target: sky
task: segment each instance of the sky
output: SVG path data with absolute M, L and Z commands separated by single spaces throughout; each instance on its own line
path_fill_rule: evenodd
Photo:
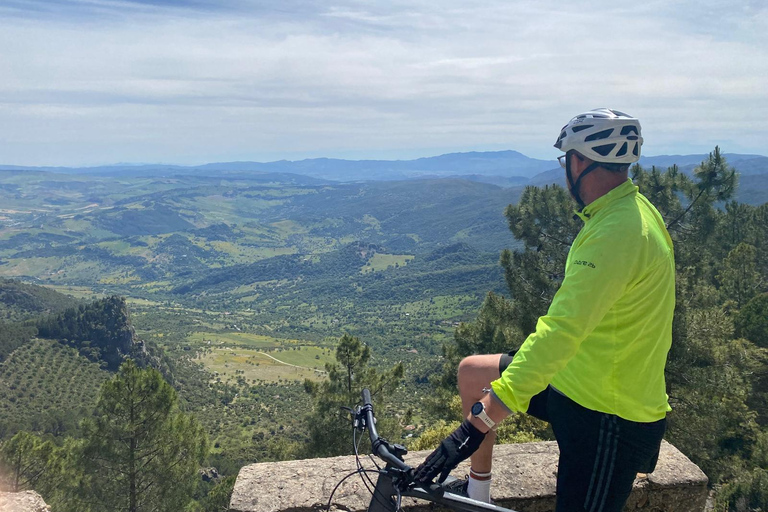
M 718 144 L 724 152 L 768 154 L 768 3 L 764 0 L 647 0 L 639 3 L 610 0 L 487 0 L 479 3 L 462 0 L 267 0 L 3 0 L 0 4 L 0 164 L 81 166 L 119 163 L 203 164 L 208 162 L 293 160 L 317 157 L 360 159 L 407 159 L 453 152 L 514 149 L 534 158 L 555 159 L 559 153 L 552 145 L 561 127 L 576 114 L 599 106 L 619 109 L 641 119 L 645 155 L 708 153 Z

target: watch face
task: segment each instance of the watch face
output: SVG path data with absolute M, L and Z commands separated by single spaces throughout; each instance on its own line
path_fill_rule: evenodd
M 482 403 L 481 402 L 477 402 L 471 407 L 471 412 L 473 416 L 477 416 L 478 415 L 484 411 L 484 407 Z

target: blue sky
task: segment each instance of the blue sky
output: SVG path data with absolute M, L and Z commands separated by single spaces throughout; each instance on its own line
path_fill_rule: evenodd
M 322 156 L 346 158 L 411 158 L 457 151 L 514 149 L 533 157 L 554 159 L 558 153 L 552 145 L 560 128 L 573 114 L 608 105 L 641 118 L 647 155 L 705 153 L 720 145 L 724 152 L 768 154 L 768 3 L 764 1 L 654 0 L 623 5 L 611 0 L 534 1 L 490 0 L 472 5 L 465 1 L 289 0 L 255 1 L 5 0 L 0 8 L 0 163 L 24 165 L 93 165 L 118 162 L 157 162 L 191 164 L 217 161 L 295 159 Z

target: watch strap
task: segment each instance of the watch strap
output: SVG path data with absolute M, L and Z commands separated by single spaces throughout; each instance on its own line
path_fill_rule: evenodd
M 488 415 L 485 410 L 484 403 L 481 411 L 477 414 L 473 414 L 473 416 L 479 419 L 490 429 L 495 431 L 496 426 L 496 422 L 493 421 Z

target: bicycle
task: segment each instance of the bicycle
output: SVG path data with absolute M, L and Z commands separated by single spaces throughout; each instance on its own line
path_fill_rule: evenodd
M 427 488 L 419 487 L 413 480 L 414 469 L 404 463 L 403 456 L 407 454 L 407 449 L 399 444 L 394 444 L 379 436 L 375 424 L 375 418 L 369 389 L 363 389 L 361 395 L 363 404 L 355 409 L 345 408 L 353 415 L 353 445 L 356 458 L 357 470 L 344 477 L 331 492 L 327 509 L 330 511 L 334 493 L 346 479 L 359 474 L 364 484 L 372 496 L 367 512 L 402 512 L 401 501 L 403 497 L 412 497 L 435 503 L 458 512 L 515 512 L 515 511 L 448 492 L 445 487 L 457 479 L 451 476 L 442 484 L 434 483 Z M 371 458 L 377 470 L 366 469 L 362 465 L 358 448 L 357 432 L 368 431 L 373 453 Z M 376 463 L 373 454 L 386 463 L 383 468 Z M 368 473 L 378 474 L 375 484 Z

